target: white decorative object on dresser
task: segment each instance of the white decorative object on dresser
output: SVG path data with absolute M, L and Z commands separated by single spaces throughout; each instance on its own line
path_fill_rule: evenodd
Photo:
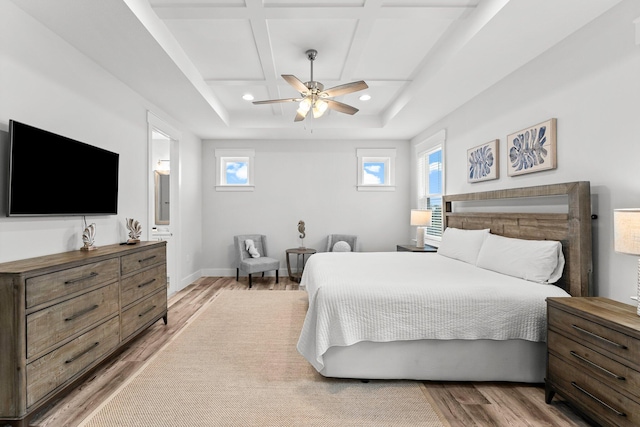
M 75 251 L 4 263 L 0 264 L 0 380 L 0 425 L 27 426 L 30 420 L 39 410 L 77 384 L 96 367 L 146 328 L 162 318 L 167 323 L 166 241 L 155 241 L 129 245 L 107 245 L 95 251 Z

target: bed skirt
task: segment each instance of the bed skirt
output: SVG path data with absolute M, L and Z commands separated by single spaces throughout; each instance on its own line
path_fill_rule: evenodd
M 534 383 L 543 383 L 546 369 L 546 343 L 521 340 L 420 340 L 418 341 L 398 341 L 381 343 L 365 341 L 344 347 L 332 346 L 324 355 L 325 365 L 320 374 L 326 377 L 368 379 L 400 379 L 446 381 L 500 381 Z

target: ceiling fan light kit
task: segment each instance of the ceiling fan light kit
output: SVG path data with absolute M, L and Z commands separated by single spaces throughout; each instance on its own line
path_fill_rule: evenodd
M 368 85 L 363 81 L 358 81 L 336 86 L 325 91 L 322 83 L 313 80 L 313 62 L 317 55 L 316 49 L 308 49 L 306 54 L 311 66 L 310 80 L 304 83 L 299 79 L 293 75 L 282 75 L 282 78 L 300 93 L 301 98 L 274 99 L 275 100 L 253 101 L 254 105 L 287 102 L 299 102 L 299 104 L 294 121 L 303 121 L 307 116 L 310 109 L 314 118 L 319 118 L 325 113 L 327 109 L 331 109 L 343 113 L 352 115 L 359 111 L 359 109 L 329 98 L 343 95 L 362 90 L 367 89 Z

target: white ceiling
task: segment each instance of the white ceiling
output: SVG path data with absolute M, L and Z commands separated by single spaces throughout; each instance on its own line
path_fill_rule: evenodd
M 619 2 L 618 0 L 169 0 L 11 0 L 93 60 L 204 139 L 284 138 L 409 139 L 548 49 Z M 314 65 L 314 79 L 328 87 L 364 79 L 370 89 L 336 98 L 361 110 L 352 116 L 332 111 L 317 119 L 294 123 L 296 102 L 255 106 L 241 97 L 250 92 L 256 100 L 297 97 L 298 93 L 279 76 L 292 73 L 304 82 L 309 80 L 310 66 L 305 51 L 313 48 L 319 52 Z M 373 98 L 365 102 L 357 98 L 365 92 Z

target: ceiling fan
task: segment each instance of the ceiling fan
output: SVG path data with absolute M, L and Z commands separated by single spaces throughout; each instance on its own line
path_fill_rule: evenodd
M 293 75 L 282 75 L 283 79 L 285 80 L 300 93 L 301 97 L 297 98 L 278 99 L 259 101 L 254 101 L 253 104 L 266 104 L 288 102 L 299 102 L 299 106 L 294 121 L 296 122 L 304 120 L 311 109 L 314 118 L 320 118 L 328 108 L 343 113 L 352 115 L 359 111 L 358 109 L 349 105 L 330 99 L 334 97 L 362 90 L 367 89 L 368 85 L 363 81 L 358 81 L 336 86 L 324 91 L 324 84 L 313 80 L 313 63 L 318 52 L 314 49 L 310 49 L 305 52 L 310 62 L 311 68 L 310 80 L 304 83 Z

